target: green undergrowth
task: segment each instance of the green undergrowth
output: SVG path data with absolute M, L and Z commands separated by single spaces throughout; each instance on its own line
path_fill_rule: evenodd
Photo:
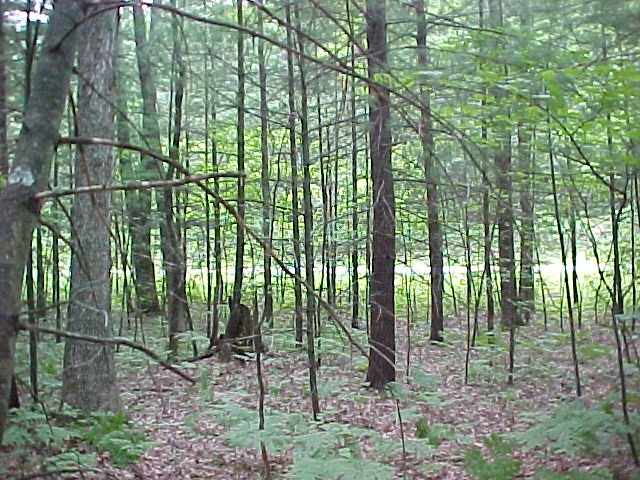
M 46 335 L 39 344 L 38 355 L 38 401 L 34 402 L 23 396 L 21 408 L 11 410 L 8 425 L 3 438 L 3 444 L 8 447 L 0 456 L 0 477 L 15 478 L 34 471 L 92 471 L 97 455 L 107 453 L 113 466 L 124 467 L 136 461 L 142 453 L 152 445 L 143 431 L 128 421 L 123 411 L 112 413 L 86 413 L 65 405 L 61 410 L 58 396 L 62 386 L 62 363 L 64 343 L 56 343 L 52 337 Z M 16 373 L 20 390 L 24 391 L 29 387 L 24 380 L 29 378 L 28 347 L 20 341 L 17 345 L 17 364 Z M 145 361 L 138 352 L 132 353 L 129 348 L 118 354 L 119 359 L 126 358 L 124 363 Z
M 23 408 L 12 410 L 9 425 L 4 434 L 3 443 L 10 448 L 1 465 L 13 465 L 3 472 L 0 467 L 0 474 L 17 474 L 16 467 L 24 473 L 36 469 L 50 471 L 76 469 L 90 471 L 93 467 L 96 455 L 104 452 L 108 453 L 112 465 L 119 468 L 134 463 L 145 450 L 152 446 L 153 442 L 148 441 L 145 434 L 127 421 L 124 412 L 87 414 L 77 410 L 66 407 L 63 411 L 48 415 L 42 410 Z M 14 462 L 9 462 L 9 454 L 13 458 Z

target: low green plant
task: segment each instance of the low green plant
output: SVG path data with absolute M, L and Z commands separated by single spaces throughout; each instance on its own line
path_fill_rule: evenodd
M 419 417 L 415 424 L 415 436 L 420 439 L 424 439 L 428 444 L 437 447 L 443 440 L 453 438 L 456 436 L 447 425 L 441 424 L 436 424 L 430 425 L 425 417 Z
M 550 448 L 553 453 L 565 453 L 569 455 L 585 454 L 590 455 L 605 455 L 609 452 L 616 438 L 621 439 L 628 433 L 633 433 L 633 428 L 629 428 L 624 422 L 620 413 L 612 408 L 611 404 L 607 403 L 587 408 L 581 399 L 577 399 L 561 405 L 542 417 L 537 413 L 528 414 L 533 424 L 529 429 L 511 434 L 511 438 L 521 443 L 526 450 L 542 447 Z
M 515 447 L 515 443 L 504 439 L 497 435 L 493 434 L 484 440 L 484 444 L 489 454 L 490 460 L 486 459 L 479 448 L 474 446 L 467 450 L 464 456 L 463 461 L 466 471 L 473 479 L 480 480 L 511 480 L 519 474 L 521 462 L 512 458 L 511 455 Z
M 614 478 L 610 472 L 606 471 L 589 472 L 589 473 L 577 471 L 573 471 L 565 473 L 558 473 L 550 471 L 546 469 L 541 469 L 536 472 L 535 480 L 611 480 Z
M 101 451 L 108 451 L 110 455 L 112 464 L 116 467 L 123 467 L 136 461 L 142 453 L 155 443 L 147 440 L 146 436 L 142 433 L 137 432 L 128 425 L 125 415 L 123 411 L 119 411 L 114 413 L 95 413 L 90 416 L 86 422 L 90 428 L 82 432 L 79 436 Z
M 338 422 L 316 422 L 301 414 L 283 413 L 275 411 L 267 412 L 264 429 L 259 431 L 255 411 L 230 401 L 224 401 L 219 404 L 193 414 L 187 420 L 187 424 L 196 429 L 195 419 L 209 417 L 229 430 L 220 437 L 231 446 L 239 448 L 249 448 L 259 451 L 261 444 L 265 446 L 271 455 L 286 454 L 293 451 L 293 465 L 285 477 L 303 480 L 329 480 L 338 478 L 344 480 L 366 478 L 384 480 L 389 478 L 394 468 L 362 457 L 360 449 L 360 440 L 369 438 L 377 446 L 379 434 L 372 430 Z M 392 453 L 396 454 L 398 450 L 394 448 Z
M 5 431 L 3 439 L 4 444 L 21 448 L 50 447 L 54 445 L 58 445 L 71 438 L 80 436 L 72 428 L 57 426 L 51 423 L 47 417 L 42 411 L 21 408 L 12 410 L 11 418 L 11 422 Z
M 113 466 L 123 467 L 137 460 L 140 454 L 152 445 L 144 435 L 133 430 L 127 422 L 123 412 L 109 413 L 94 413 L 88 416 L 81 412 L 70 409 L 65 410 L 63 417 L 73 419 L 61 425 L 54 424 L 42 411 L 26 409 L 13 409 L 11 418 L 11 422 L 4 434 L 4 443 L 18 448 L 25 452 L 36 451 L 48 451 L 48 457 L 43 463 L 55 468 L 90 467 L 93 463 L 96 452 L 82 453 L 70 444 L 70 440 L 84 441 L 93 446 L 96 450 L 109 452 Z

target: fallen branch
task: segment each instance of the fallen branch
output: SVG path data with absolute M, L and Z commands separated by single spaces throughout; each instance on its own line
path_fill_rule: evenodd
M 115 337 L 109 338 L 87 335 L 61 330 L 25 323 L 19 323 L 19 329 L 35 332 L 52 334 L 67 338 L 95 343 L 114 345 L 123 345 L 142 352 L 166 369 L 180 376 L 192 384 L 196 384 L 196 380 L 181 370 L 162 359 L 154 352 L 148 348 L 123 337 Z

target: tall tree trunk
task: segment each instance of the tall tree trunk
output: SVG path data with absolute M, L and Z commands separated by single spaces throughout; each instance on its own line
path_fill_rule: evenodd
M 290 150 L 291 178 L 292 226 L 292 235 L 294 270 L 296 276 L 294 283 L 295 304 L 294 309 L 294 325 L 296 345 L 302 346 L 303 328 L 302 303 L 302 285 L 298 279 L 302 276 L 301 260 L 298 188 L 298 159 L 296 133 L 296 118 L 297 114 L 295 103 L 295 76 L 293 64 L 293 55 L 289 49 L 287 53 L 288 103 L 289 108 L 288 123 Z M 295 48 L 294 43 L 292 29 L 287 27 L 287 44 L 291 49 Z M 290 5 L 288 3 L 285 7 L 286 22 L 290 25 L 291 21 Z
M 269 124 L 267 90 L 267 75 L 264 48 L 264 40 L 258 39 L 258 56 L 260 99 L 260 116 L 261 126 L 260 135 L 262 212 L 263 216 L 262 223 L 262 236 L 266 246 L 271 250 L 271 229 L 272 225 L 269 171 L 269 159 L 268 144 Z M 273 305 L 272 278 L 271 255 L 265 250 L 263 254 L 263 261 L 264 279 L 263 290 L 264 302 L 261 323 L 271 325 L 273 321 Z M 258 14 L 258 30 L 263 33 L 263 14 L 260 10 Z
M 222 302 L 224 285 L 222 272 L 223 252 L 222 248 L 223 238 L 221 227 L 221 214 L 219 202 L 215 202 L 213 206 L 214 238 L 214 255 L 215 285 L 213 297 L 212 326 L 212 333 L 211 340 L 216 341 L 219 328 L 219 306 Z M 212 163 L 213 171 L 217 173 L 219 169 L 219 159 L 217 149 L 217 140 L 215 136 L 217 119 L 215 105 L 215 100 L 211 102 L 213 130 L 211 135 L 212 141 Z M 214 193 L 219 196 L 220 190 L 219 178 L 214 178 Z
M 518 126 L 518 161 L 521 181 L 520 192 L 520 204 L 522 212 L 520 231 L 520 270 L 519 297 L 522 307 L 523 320 L 526 324 L 531 320 L 534 310 L 534 234 L 533 171 L 534 163 L 530 143 L 532 134 L 522 125 Z
M 78 34 L 74 27 L 85 17 L 85 2 L 77 0 L 58 0 L 51 15 L 41 55 L 33 81 L 34 94 L 28 99 L 23 118 L 23 123 L 7 185 L 0 195 L 0 329 L 3 333 L 0 337 L 0 442 L 5 429 L 12 378 L 15 362 L 15 342 L 17 334 L 24 272 L 24 267 L 27 261 L 31 236 L 39 213 L 39 205 L 33 199 L 34 194 L 46 188 L 63 111 L 73 65 Z
M 151 245 L 152 194 L 150 190 L 140 190 L 138 191 L 125 192 L 126 205 L 129 216 L 129 224 L 131 239 L 132 259 L 135 275 L 135 287 L 138 310 L 147 313 L 158 313 L 160 308 L 155 281 L 156 276 Z M 150 158 L 141 157 L 142 167 L 135 168 L 125 155 L 125 163 L 121 165 L 123 169 L 123 178 L 127 180 L 135 178 L 141 180 L 149 180 L 157 176 L 159 170 L 154 160 Z M 137 55 L 140 56 L 139 49 L 146 44 L 146 29 L 142 10 L 134 8 L 134 28 L 137 46 Z M 153 145 L 147 142 L 151 140 L 151 134 L 143 127 L 141 134 L 141 139 L 150 149 Z M 118 130 L 118 135 L 124 135 L 121 139 L 126 140 L 128 128 L 125 122 Z M 144 59 L 138 58 L 138 64 L 140 69 L 140 62 Z M 155 148 L 159 148 L 159 142 Z
M 234 270 L 234 279 L 232 295 L 230 304 L 230 315 L 225 336 L 231 338 L 237 337 L 234 333 L 240 330 L 239 324 L 243 319 L 241 303 L 244 272 L 244 252 L 245 234 L 244 227 L 237 223 L 236 228 L 236 244 Z M 237 95 L 236 99 L 237 117 L 236 131 L 237 165 L 237 171 L 244 174 L 245 168 L 245 82 L 244 52 L 244 32 L 238 32 L 237 37 Z M 240 176 L 237 180 L 237 196 L 236 209 L 239 217 L 244 220 L 245 212 L 245 178 Z M 236 0 L 237 23 L 242 26 L 244 22 L 243 15 L 243 0 Z
M 110 337 L 113 332 L 111 320 L 110 247 L 110 224 L 111 192 L 104 192 L 74 196 L 71 220 L 73 245 L 71 265 L 71 281 L 67 327 L 69 331 L 100 337 Z M 93 18 L 83 25 L 83 36 L 93 40 L 82 44 L 79 57 L 78 131 L 80 136 L 112 138 L 114 134 L 113 105 L 114 95 L 117 12 L 112 10 Z M 113 346 L 67 339 L 65 343 L 62 400 L 73 407 L 86 411 L 115 411 L 120 407 L 119 394 L 116 378 Z M 111 182 L 113 167 L 112 146 L 80 146 L 75 161 L 75 186 L 106 185 Z
M 159 196 L 163 208 L 157 208 L 163 212 L 164 221 L 161 225 L 161 239 L 166 282 L 167 321 L 169 326 L 169 346 L 173 356 L 177 355 L 178 344 L 177 335 L 187 329 L 188 315 L 188 305 L 186 293 L 186 258 L 182 243 L 182 234 L 179 220 L 175 213 L 180 211 L 174 204 L 174 194 L 172 189 L 164 189 Z M 175 161 L 179 160 L 180 141 L 182 126 L 182 116 L 185 76 L 185 68 L 182 58 L 182 33 L 181 17 L 172 14 L 173 54 L 172 62 L 175 70 L 173 74 L 173 113 L 172 136 L 168 155 Z M 174 179 L 175 169 L 168 165 L 165 177 L 168 180 Z M 172 6 L 176 6 L 173 0 Z
M 497 127 L 497 146 L 494 155 L 495 168 L 496 172 L 495 183 L 498 195 L 497 206 L 498 240 L 500 275 L 500 294 L 501 324 L 507 328 L 520 323 L 517 311 L 516 279 L 515 274 L 514 223 L 512 192 L 512 172 L 510 128 L 503 120 Z M 502 5 L 502 0 L 488 0 L 489 24 L 490 28 L 501 28 L 503 24 Z M 502 101 L 506 94 L 500 87 L 494 87 L 491 93 L 494 99 L 494 108 L 501 108 Z M 498 43 L 494 41 L 494 48 L 498 48 Z
M 389 91 L 385 86 L 371 84 L 370 89 L 370 110 L 369 114 L 370 128 L 369 136 L 371 165 L 373 222 L 372 241 L 372 268 L 370 290 L 371 328 L 370 329 L 370 362 L 366 379 L 373 388 L 380 388 L 395 379 L 395 309 L 394 292 L 395 242 L 395 210 L 391 150 Z M 387 54 L 386 25 L 386 0 L 366 0 L 366 11 L 369 78 L 373 80 L 380 73 L 386 72 Z
M 485 278 L 485 287 L 487 306 L 487 331 L 494 331 L 495 311 L 493 284 L 493 275 L 491 267 L 492 259 L 492 223 L 490 217 L 490 204 L 489 189 L 490 185 L 486 174 L 483 174 L 482 208 L 483 230 L 483 266 Z
M 310 393 L 314 420 L 318 420 L 320 411 L 317 387 L 316 371 L 317 369 L 315 353 L 315 315 L 316 311 L 315 304 L 314 254 L 313 233 L 313 209 L 311 193 L 310 154 L 310 144 L 308 120 L 308 95 L 304 60 L 298 56 L 298 62 L 300 85 L 300 96 L 301 100 L 300 111 L 301 136 L 303 165 L 303 210 L 304 230 L 305 278 L 308 287 L 306 294 L 306 321 L 307 347 Z M 304 43 L 302 35 L 300 35 L 301 25 L 299 7 L 295 6 L 295 12 L 298 34 L 298 50 L 304 54 Z
M 6 178 L 9 172 L 9 161 L 7 123 L 8 101 L 6 91 L 6 64 L 5 53 L 6 41 L 4 31 L 4 17 L 6 0 L 0 0 L 0 179 Z
M 359 256 L 358 251 L 359 245 L 358 232 L 359 228 L 358 201 L 358 141 L 356 117 L 357 113 L 356 106 L 356 100 L 357 96 L 355 79 L 351 79 L 350 84 L 350 116 L 351 152 L 351 205 L 352 209 L 351 218 L 351 226 L 352 232 L 351 243 L 351 276 L 350 280 L 351 290 L 351 326 L 359 329 L 360 305 L 359 266 Z M 350 2 L 346 3 L 349 30 L 349 34 L 352 39 L 355 39 L 355 34 L 354 21 L 349 8 Z M 351 63 L 351 68 L 355 71 L 356 62 L 355 49 L 355 41 L 351 41 L 350 45 Z
M 495 309 L 493 287 L 493 277 L 491 268 L 492 258 L 492 229 L 493 225 L 490 218 L 490 197 L 489 193 L 491 186 L 488 175 L 484 170 L 482 176 L 483 191 L 482 192 L 482 209 L 483 231 L 483 256 L 484 274 L 486 282 L 485 286 L 487 309 L 487 331 L 494 331 L 495 313 Z M 483 29 L 485 25 L 484 16 L 485 6 L 484 4 L 486 0 L 478 0 L 479 24 L 479 28 Z M 487 142 L 488 134 L 488 130 L 484 121 L 481 128 L 481 137 L 485 145 Z M 486 88 L 481 103 L 483 111 L 486 105 Z M 479 54 L 484 55 L 483 47 Z
M 614 315 L 620 315 L 624 313 L 624 294 L 622 286 L 621 261 L 619 239 L 619 219 L 626 200 L 626 185 L 624 186 L 625 194 L 622 199 L 621 206 L 619 212 L 616 206 L 616 182 L 615 175 L 611 174 L 609 178 L 609 205 L 612 235 L 613 265 L 613 285 L 611 298 L 612 304 L 612 311 Z
M 435 159 L 435 146 L 433 137 L 429 86 L 424 82 L 420 83 L 420 124 L 419 129 L 422 147 L 422 162 L 424 170 L 426 185 L 429 241 L 431 316 L 430 341 L 443 342 L 444 321 L 443 316 L 443 280 L 444 276 L 441 227 L 439 216 L 439 205 Z M 415 4 L 417 19 L 417 41 L 418 67 L 423 70 L 427 70 L 429 66 L 428 50 L 426 42 L 427 36 L 427 25 L 424 0 L 416 0 Z
M 181 246 L 178 231 L 173 218 L 173 197 L 170 191 L 156 196 L 157 206 L 158 211 L 164 213 L 164 221 L 160 229 L 166 292 L 167 312 L 167 322 L 169 326 L 169 347 L 174 354 L 177 347 L 177 334 L 186 330 L 186 296 L 181 272 L 184 267 L 184 259 L 181 253 Z M 140 5 L 133 8 L 135 32 L 136 50 L 143 104 L 143 112 L 141 138 L 149 149 L 156 152 L 162 152 L 160 133 L 157 110 L 157 94 L 152 69 L 152 64 L 146 38 L 146 28 L 144 14 Z M 171 154 L 176 155 L 175 145 L 172 141 L 172 150 Z M 166 175 L 171 179 L 173 172 L 169 168 Z M 156 165 L 155 170 L 160 174 L 164 170 Z
M 576 394 L 579 398 L 582 392 L 581 381 L 577 352 L 576 335 L 575 331 L 573 307 L 571 300 L 569 275 L 567 265 L 567 255 L 564 236 L 560 214 L 555 169 L 555 164 L 553 152 L 551 132 L 548 120 L 548 138 L 549 158 L 554 210 L 554 214 L 557 228 L 563 267 L 563 275 L 570 329 L 570 337 L 574 374 L 576 385 Z

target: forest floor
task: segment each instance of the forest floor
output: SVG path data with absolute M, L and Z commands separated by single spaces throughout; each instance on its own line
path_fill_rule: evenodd
M 507 385 L 507 334 L 499 333 L 490 341 L 483 335 L 470 354 L 469 381 L 465 384 L 466 334 L 462 324 L 448 328 L 446 344 L 430 345 L 423 330 L 413 327 L 409 352 L 405 325 L 398 325 L 398 351 L 399 379 L 390 392 L 380 392 L 364 388 L 366 361 L 346 345 L 333 329 L 328 328 L 317 352 L 321 360 L 318 384 L 322 412 L 318 422 L 312 422 L 306 353 L 291 346 L 290 331 L 266 337 L 269 351 L 263 358 L 262 373 L 266 388 L 264 432 L 258 431 L 258 385 L 255 360 L 223 362 L 216 356 L 193 363 L 183 363 L 179 366 L 200 381 L 194 386 L 135 353 L 119 352 L 120 380 L 123 406 L 131 423 L 152 443 L 134 464 L 116 469 L 107 450 L 95 457 L 93 472 L 62 474 L 58 478 L 174 479 L 250 479 L 265 478 L 265 458 L 272 478 L 326 479 L 487 479 L 604 479 L 625 480 L 640 477 L 631 460 L 621 421 L 617 364 L 611 328 L 597 326 L 579 334 L 580 374 L 583 387 L 582 400 L 575 400 L 575 383 L 568 335 L 534 326 L 519 329 L 514 385 Z M 637 426 L 639 373 L 636 365 L 627 365 L 627 384 L 633 423 Z M 3 456 L 10 465 L 23 465 L 14 478 L 38 478 L 37 472 L 25 473 L 25 464 L 34 466 L 34 459 L 17 461 L 18 450 L 3 446 Z M 47 449 L 29 452 L 37 456 L 47 455 Z M 364 331 L 355 336 L 363 341 Z

